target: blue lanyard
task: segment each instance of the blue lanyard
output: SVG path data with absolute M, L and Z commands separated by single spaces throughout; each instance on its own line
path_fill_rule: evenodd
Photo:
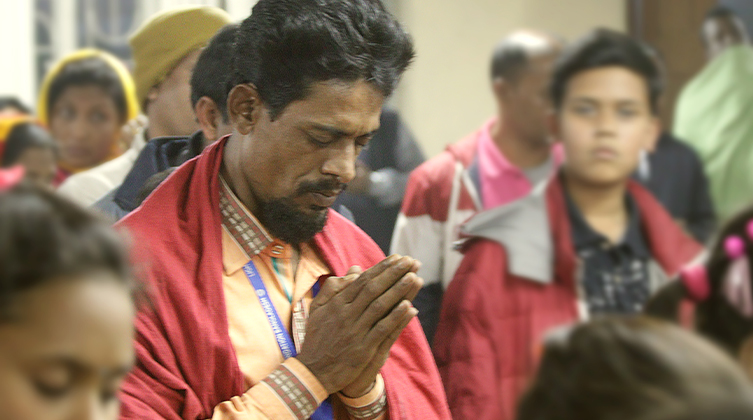
M 268 294 L 267 290 L 253 261 L 249 261 L 243 268 L 244 271 L 249 281 L 254 288 L 263 310 L 268 319 L 283 356 L 284 360 L 298 355 L 293 341 L 287 330 L 284 326 Z M 314 420 L 329 420 L 333 419 L 333 410 L 329 400 L 325 400 L 311 417 Z M 320 287 L 317 282 L 313 287 L 313 293 L 315 297 L 318 292 Z

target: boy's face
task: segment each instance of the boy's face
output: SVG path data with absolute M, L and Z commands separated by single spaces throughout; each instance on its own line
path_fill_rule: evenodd
M 652 112 L 646 82 L 641 76 L 623 67 L 612 66 L 583 71 L 570 79 L 561 108 L 552 119 L 553 134 L 557 140 L 562 141 L 567 157 L 564 169 L 568 175 L 580 181 L 596 186 L 608 186 L 625 182 L 638 166 L 641 150 L 652 152 L 659 133 L 659 121 Z

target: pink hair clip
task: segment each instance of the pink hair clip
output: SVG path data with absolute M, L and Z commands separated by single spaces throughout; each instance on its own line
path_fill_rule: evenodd
M 695 264 L 682 268 L 680 278 L 691 300 L 698 303 L 705 301 L 710 296 L 710 286 L 707 277 L 706 267 L 701 264 Z
M 25 168 L 19 165 L 8 169 L 0 169 L 0 191 L 6 191 L 12 188 L 20 183 L 24 179 L 25 173 Z
M 745 252 L 745 242 L 741 237 L 734 235 L 727 237 L 724 242 L 724 248 L 725 252 L 729 258 L 733 260 L 739 258 L 743 256 Z
M 745 253 L 746 246 L 744 240 L 739 236 L 733 235 L 726 238 L 724 242 L 724 249 L 731 262 L 725 274 L 722 285 L 722 292 L 728 303 L 732 306 L 742 315 L 747 318 L 753 318 L 753 296 L 751 288 L 750 269 L 750 264 Z M 753 220 L 746 225 L 746 233 L 750 238 L 753 233 Z

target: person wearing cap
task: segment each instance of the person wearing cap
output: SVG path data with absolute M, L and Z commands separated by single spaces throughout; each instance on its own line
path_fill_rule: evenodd
M 231 75 L 227 70 L 231 64 L 232 48 L 237 32 L 238 24 L 230 24 L 219 30 L 202 51 L 194 67 L 190 83 L 191 99 L 195 117 L 199 122 L 200 129 L 189 136 L 167 136 L 153 139 L 143 148 L 130 171 L 121 184 L 97 201 L 92 207 L 105 215 L 113 221 L 117 221 L 139 206 L 142 189 L 154 175 L 180 165 L 200 154 L 204 148 L 232 131 L 227 110 L 227 84 Z
M 120 185 L 133 166 L 139 154 L 149 140 L 165 136 L 188 136 L 198 129 L 190 98 L 190 83 L 191 73 L 201 50 L 216 32 L 231 21 L 230 16 L 222 9 L 204 6 L 189 6 L 167 10 L 155 15 L 140 27 L 130 40 L 135 65 L 133 75 L 137 104 L 142 106 L 145 117 L 125 127 L 135 132 L 129 150 L 121 156 L 102 165 L 73 176 L 62 185 L 57 191 L 84 206 L 89 206 Z
M 125 67 L 117 58 L 103 51 L 92 49 L 83 49 L 68 55 L 53 66 L 46 76 L 41 89 L 37 106 L 37 114 L 41 123 L 49 127 L 52 135 L 59 147 L 59 166 L 54 185 L 58 185 L 71 175 L 91 168 L 113 159 L 122 154 L 121 139 L 121 126 L 138 115 L 139 109 L 133 80 Z

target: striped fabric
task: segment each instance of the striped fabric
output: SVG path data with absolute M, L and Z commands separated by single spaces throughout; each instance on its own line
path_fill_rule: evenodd
M 305 385 L 287 366 L 282 365 L 261 382 L 268 386 L 289 409 L 294 417 L 301 420 L 307 419 L 315 412 L 318 407 L 318 403 L 312 392 Z

